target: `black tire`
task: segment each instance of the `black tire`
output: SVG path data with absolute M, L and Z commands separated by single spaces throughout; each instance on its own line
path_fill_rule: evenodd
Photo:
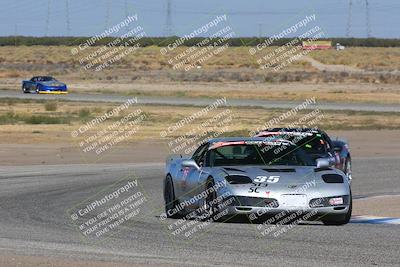
M 165 180 L 164 187 L 164 195 L 165 207 L 165 211 L 167 218 L 172 218 L 177 219 L 182 217 L 180 212 L 174 212 L 176 213 L 170 212 L 176 209 L 178 201 L 176 200 L 175 195 L 172 178 L 170 175 L 167 175 Z
M 203 201 L 202 212 L 201 216 L 203 220 L 219 221 L 223 221 L 228 217 L 224 214 L 224 208 L 221 209 L 220 206 L 222 200 L 218 199 L 216 191 L 210 189 L 214 187 L 215 185 L 214 179 L 210 176 L 207 181 L 205 189 L 208 193 L 206 197 Z
M 351 170 L 352 166 L 351 159 L 350 157 L 347 157 L 344 165 L 344 171 L 349 180 L 352 180 L 352 168 Z
M 27 88 L 26 89 L 24 84 L 22 87 L 23 94 L 24 93 L 30 93 L 29 89 L 28 91 Z
M 36 86 L 35 89 L 35 91 L 38 95 L 40 93 L 39 86 Z
M 216 193 L 217 192 L 213 191 L 209 193 L 203 201 L 203 216 L 204 214 L 207 220 L 210 216 L 211 218 L 215 212 L 215 204 L 213 204 L 216 198 Z M 215 185 L 214 181 L 212 177 L 209 177 L 206 184 L 206 191 L 207 191 Z
M 343 215 L 339 215 L 325 218 L 322 219 L 323 224 L 326 225 L 343 225 L 349 223 L 352 213 L 352 199 L 351 190 L 350 193 L 350 199 L 349 208 L 347 213 Z

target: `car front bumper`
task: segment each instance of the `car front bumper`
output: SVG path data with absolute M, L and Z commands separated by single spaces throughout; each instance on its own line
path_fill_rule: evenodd
M 68 94 L 68 91 L 67 90 L 59 89 L 43 89 L 45 90 L 41 90 L 37 93 L 42 94 Z
M 293 214 L 297 214 L 299 218 L 304 218 L 312 220 L 317 220 L 328 215 L 343 215 L 348 213 L 350 205 L 350 200 L 349 196 L 343 196 L 345 202 L 341 205 L 330 206 L 324 202 L 324 206 L 312 207 L 309 205 L 310 201 L 307 201 L 307 205 L 300 206 L 287 206 L 283 203 L 280 203 L 275 200 L 271 201 L 271 199 L 263 198 L 269 203 L 265 204 L 263 203 L 266 201 L 253 203 L 253 201 L 241 202 L 237 201 L 238 196 L 234 196 L 229 205 L 221 206 L 220 209 L 225 211 L 229 216 L 238 215 L 249 215 L 249 218 L 255 218 L 255 219 L 274 216 L 283 217 Z

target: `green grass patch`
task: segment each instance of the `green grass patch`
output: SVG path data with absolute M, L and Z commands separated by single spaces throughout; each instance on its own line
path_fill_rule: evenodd
M 46 102 L 44 105 L 46 111 L 56 111 L 57 109 L 57 102 L 53 101 L 49 101 L 51 102 Z
M 17 114 L 10 112 L 7 113 L 3 115 L 0 115 L 0 125 L 11 124 L 24 124 L 22 123 L 29 124 L 68 124 L 70 123 L 72 118 L 71 117 L 59 116 L 35 115 L 29 115 Z

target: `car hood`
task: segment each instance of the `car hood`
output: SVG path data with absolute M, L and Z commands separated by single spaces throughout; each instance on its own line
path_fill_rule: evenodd
M 273 182 L 268 182 L 268 185 L 272 187 L 286 186 L 289 185 L 300 185 L 311 182 L 318 183 L 324 183 L 320 175 L 329 173 L 338 174 L 338 172 L 334 169 L 327 168 L 325 169 L 318 169 L 314 166 L 244 166 L 230 166 L 228 167 L 220 167 L 221 172 L 222 172 L 226 175 L 240 175 L 249 177 L 253 182 L 258 182 L 261 176 L 261 180 L 263 176 L 269 177 L 274 176 L 280 177 L 277 179 L 269 179 Z

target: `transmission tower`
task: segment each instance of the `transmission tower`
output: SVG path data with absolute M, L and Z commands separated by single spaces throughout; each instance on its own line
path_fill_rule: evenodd
M 346 37 L 350 37 L 351 28 L 352 18 L 352 0 L 349 0 L 348 18 L 347 20 Z
M 70 22 L 69 7 L 69 0 L 66 0 L 65 4 L 66 12 L 66 24 L 67 36 L 70 36 Z
M 368 38 L 371 37 L 371 30 L 370 19 L 369 4 L 368 0 L 365 0 L 366 8 L 366 24 L 367 36 Z
M 107 30 L 109 27 L 110 11 L 110 0 L 105 0 L 106 8 L 105 24 L 105 28 L 103 29 Z
M 17 42 L 18 30 L 18 25 L 19 24 L 15 23 L 14 34 L 14 45 L 17 46 Z
M 48 36 L 49 28 L 50 19 L 51 5 L 51 0 L 48 0 L 47 7 L 46 23 L 45 30 L 45 36 Z
M 125 20 L 129 15 L 129 13 L 128 0 L 124 0 L 124 10 L 125 14 L 124 14 L 125 16 Z M 128 33 L 130 28 L 129 25 L 126 27 L 126 33 Z
M 126 19 L 129 15 L 128 2 L 127 0 L 126 0 L 124 0 L 124 5 L 125 17 Z
M 172 36 L 172 23 L 171 6 L 171 0 L 167 0 L 167 4 L 166 23 L 166 35 L 167 37 Z

